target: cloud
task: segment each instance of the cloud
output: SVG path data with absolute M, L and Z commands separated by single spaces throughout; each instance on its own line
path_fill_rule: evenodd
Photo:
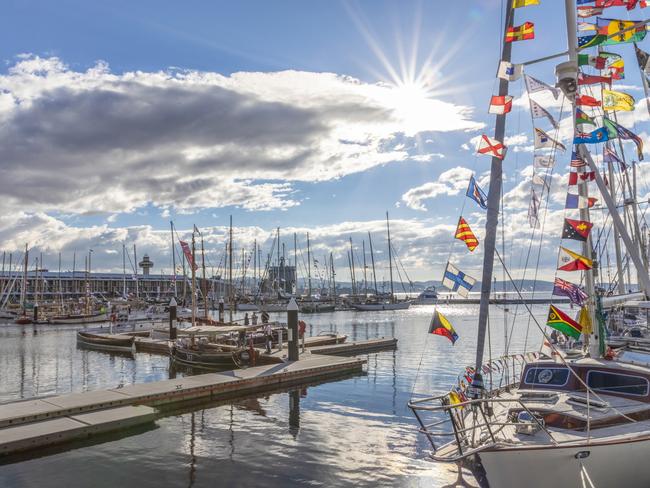
M 433 199 L 440 195 L 456 195 L 462 190 L 466 188 L 470 177 L 473 172 L 465 167 L 458 166 L 440 174 L 437 181 L 426 183 L 417 187 L 412 188 L 402 195 L 402 201 L 410 208 L 417 210 L 426 211 L 427 209 L 422 200 Z
M 390 162 L 431 159 L 439 154 L 415 155 L 399 144 L 419 133 L 473 130 L 483 125 L 471 120 L 471 109 L 434 99 L 421 100 L 417 113 L 406 105 L 399 88 L 369 83 L 337 74 L 293 71 L 271 72 L 241 72 L 226 76 L 217 73 L 177 70 L 115 74 L 102 62 L 85 71 L 73 71 L 59 59 L 25 55 L 0 78 L 0 150 L 4 156 L 0 174 L 0 190 L 4 196 L 0 210 L 11 211 L 27 208 L 32 212 L 105 213 L 131 212 L 146 205 L 184 210 L 235 205 L 250 210 L 284 209 L 300 204 L 300 196 L 293 191 L 292 182 L 332 180 Z

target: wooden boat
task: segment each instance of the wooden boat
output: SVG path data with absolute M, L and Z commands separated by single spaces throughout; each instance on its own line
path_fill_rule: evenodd
M 328 302 L 309 301 L 305 301 L 300 304 L 300 313 L 318 313 L 333 312 L 335 311 L 335 307 L 334 303 Z
M 77 344 L 91 348 L 109 351 L 122 352 L 128 352 L 135 353 L 135 336 L 114 335 L 116 336 L 95 334 L 82 331 L 77 331 Z
M 69 314 L 50 317 L 49 322 L 52 324 L 76 324 L 97 323 L 104 322 L 108 321 L 108 317 L 106 313 L 97 313 L 95 314 Z
M 25 325 L 32 324 L 33 322 L 32 318 L 29 317 L 25 315 L 19 316 L 21 317 L 16 318 L 14 322 L 19 325 Z
M 250 350 L 245 348 L 223 344 L 204 344 L 200 343 L 194 346 L 189 346 L 177 343 L 171 347 L 170 353 L 172 360 L 181 364 L 203 369 L 220 369 L 238 367 L 249 364 L 252 358 Z M 255 350 L 254 354 L 258 354 Z

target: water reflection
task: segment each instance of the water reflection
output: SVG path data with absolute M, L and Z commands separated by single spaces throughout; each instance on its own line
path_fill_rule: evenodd
M 434 307 L 419 307 L 400 312 L 376 313 L 339 312 L 305 317 L 309 333 L 334 332 L 348 335 L 350 341 L 381 337 L 398 337 L 398 350 L 366 355 L 366 374 L 286 392 L 272 392 L 241 400 L 187 405 L 164 410 L 156 428 L 130 437 L 111 437 L 112 442 L 90 444 L 47 457 L 29 459 L 0 467 L 0 486 L 134 486 L 262 486 L 275 487 L 298 486 L 475 486 L 459 479 L 458 466 L 440 465 L 427 461 L 427 442 L 417 437 L 415 422 L 406 404 L 410 397 L 443 392 L 455 380 L 457 373 L 474 359 L 477 306 L 445 306 L 442 311 L 450 318 L 461 338 L 454 346 L 441 338 L 427 335 L 427 326 Z M 6 400 L 58 393 L 99 389 L 192 374 L 191 370 L 170 367 L 169 357 L 138 353 L 135 359 L 76 348 L 76 327 L 56 326 L 22 327 L 7 325 L 0 327 L 0 400 Z M 517 351 L 527 339 L 529 344 L 540 343 L 525 317 L 514 324 L 511 350 Z M 504 351 L 502 327 L 493 335 L 491 345 L 495 357 Z M 493 309 L 491 323 L 503 324 L 503 310 Z M 547 312 L 542 306 L 538 311 L 541 317 Z

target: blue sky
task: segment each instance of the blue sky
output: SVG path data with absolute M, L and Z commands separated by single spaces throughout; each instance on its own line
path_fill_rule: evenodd
M 501 34 L 501 0 L 425 1 L 262 1 L 218 2 L 124 1 L 102 2 L 21 0 L 6 2 L 0 22 L 3 90 L 38 106 L 41 119 L 52 115 L 51 125 L 66 124 L 68 106 L 84 113 L 66 133 L 45 138 L 54 150 L 67 149 L 66 154 L 37 162 L 30 154 L 49 148 L 38 147 L 5 171 L 15 177 L 11 188 L 27 183 L 23 196 L 13 196 L 5 207 L 16 215 L 0 238 L 3 249 L 18 249 L 24 239 L 48 253 L 103 246 L 107 254 L 104 269 L 113 269 L 113 248 L 121 248 L 120 241 L 134 240 L 165 264 L 168 260 L 155 232 L 166 230 L 171 217 L 179 229 L 214 228 L 215 248 L 230 214 L 241 231 L 242 247 L 249 238 L 268 234 L 275 226 L 318 234 L 321 227 L 322 249 L 333 249 L 342 266 L 346 257 L 341 248 L 346 229 L 378 231 L 386 209 L 397 224 L 398 245 L 407 256 L 415 279 L 437 279 L 453 239 L 445 225 L 453 227 L 464 204 L 460 183 L 448 183 L 460 166 L 485 176 L 490 160 L 461 147 L 484 130 L 492 133 L 493 116 L 487 115 L 487 102 L 495 86 Z M 137 101 L 145 99 L 154 107 L 173 102 L 164 94 L 158 103 L 155 92 L 182 83 L 173 73 L 181 73 L 183 88 L 211 82 L 226 90 L 224 97 L 206 103 L 229 102 L 228 89 L 251 98 L 228 114 L 247 126 L 225 125 L 243 140 L 234 148 L 225 134 L 219 150 L 235 156 L 247 151 L 246 138 L 263 138 L 267 154 L 277 152 L 282 169 L 255 165 L 256 154 L 250 153 L 240 165 L 223 160 L 218 172 L 208 165 L 185 167 L 179 157 L 202 158 L 210 127 L 204 127 L 201 142 L 178 139 L 184 152 L 174 153 L 176 118 L 184 118 L 171 108 L 152 117 L 170 150 L 165 154 L 159 144 L 138 148 L 136 133 L 154 129 L 151 117 L 111 124 L 116 106 L 100 98 L 111 92 L 126 93 L 135 81 L 139 90 L 125 106 L 137 114 Z M 525 61 L 565 50 L 564 12 L 558 0 L 545 0 L 542 5 L 517 10 L 516 23 L 535 21 L 537 39 L 514 45 L 514 61 Z M 526 178 L 521 174 L 532 158 L 524 140 L 505 162 L 506 192 L 515 191 Z M 409 206 L 403 195 L 425 183 L 452 185 L 450 191 Z M 508 136 L 532 133 L 529 115 L 523 103 L 508 118 Z M 363 158 L 345 157 L 347 132 L 356 145 L 372 132 Z M 553 84 L 553 61 L 528 68 L 527 73 Z M 639 83 L 629 46 L 617 50 L 628 57 L 626 84 Z M 243 109 L 262 99 L 268 103 L 263 124 L 255 111 L 239 119 Z M 422 99 L 445 105 L 425 104 L 398 89 L 416 85 Z M 126 162 L 137 155 L 147 164 L 147 172 L 132 171 L 145 163 L 137 161 L 118 170 L 120 157 Z M 469 219 L 481 235 L 482 216 L 466 206 Z M 405 123 L 379 127 L 393 111 Z M 334 134 L 329 140 L 313 134 L 325 123 Z M 158 176 L 157 157 L 167 178 L 149 185 L 149 178 Z M 195 180 L 169 192 L 167 188 L 189 175 Z M 348 105 L 332 109 L 338 89 Z M 267 113 L 281 103 L 284 113 L 276 118 Z M 303 127 L 308 143 L 291 139 Z M 274 195 L 247 207 L 255 195 Z M 39 183 L 29 186 L 31 164 Z M 519 81 L 510 90 L 517 97 L 523 92 Z M 281 146 L 268 148 L 274 137 L 284 140 Z M 362 112 L 383 107 L 389 115 Z M 96 179 L 88 168 L 94 164 L 101 168 Z M 477 252 L 469 264 L 477 268 L 481 261 Z M 423 83 L 412 83 L 419 74 L 427 75 Z M 97 147 L 84 154 L 94 136 Z M 515 206 L 511 213 L 521 216 L 526 211 Z M 385 93 L 375 93 L 376 86 L 387 88 Z M 377 96 L 371 108 L 365 100 Z M 221 109 L 216 104 L 212 122 Z M 79 90 L 88 96 L 80 101 Z M 190 106 L 201 109 L 193 99 Z

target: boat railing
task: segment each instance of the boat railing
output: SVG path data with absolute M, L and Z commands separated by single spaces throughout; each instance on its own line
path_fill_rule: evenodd
M 419 432 L 426 436 L 433 450 L 432 458 L 439 461 L 454 462 L 471 456 L 499 442 L 506 441 L 506 427 L 545 431 L 552 443 L 557 443 L 546 427 L 543 420 L 539 418 L 518 398 L 505 398 L 500 396 L 518 385 L 525 365 L 538 357 L 537 352 L 504 356 L 488 362 L 480 368 L 487 388 L 486 397 L 478 399 L 468 399 L 465 395 L 465 391 L 474 373 L 474 369 L 469 367 L 459 377 L 457 385 L 448 393 L 410 401 L 408 405 L 413 412 L 420 426 Z M 497 420 L 494 415 L 495 407 L 511 404 L 510 412 L 527 412 L 526 423 L 522 422 L 518 416 L 508 415 L 505 422 Z
M 522 399 L 514 398 L 490 397 L 456 402 L 447 394 L 410 401 L 409 405 L 420 425 L 419 432 L 426 436 L 432 448 L 431 456 L 435 461 L 450 462 L 457 462 L 498 444 L 511 442 L 512 429 L 521 429 L 532 434 L 542 430 L 548 436 L 550 443 L 559 444 L 547 428 L 543 420 L 527 407 Z M 494 414 L 495 406 L 510 406 L 509 412 L 504 421 L 498 421 Z M 447 415 L 430 422 L 425 422 L 425 413 Z M 527 412 L 526 421 L 521 420 L 515 413 Z M 443 427 L 450 424 L 451 429 Z

